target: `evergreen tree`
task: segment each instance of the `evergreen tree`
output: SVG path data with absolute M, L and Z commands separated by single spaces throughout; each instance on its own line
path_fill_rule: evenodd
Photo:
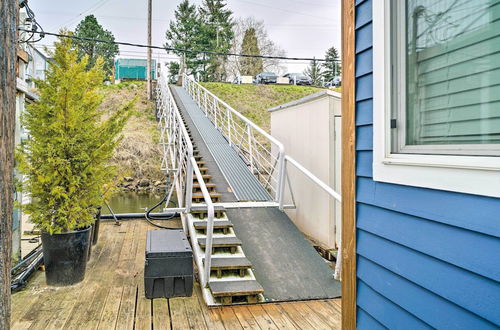
M 106 114 L 107 119 L 101 118 L 103 112 L 98 109 L 103 97 L 99 91 L 104 75 L 102 58 L 96 58 L 94 65 L 89 67 L 89 57 L 85 56 L 78 62 L 78 52 L 74 49 L 71 39 L 63 38 L 57 43 L 44 81 L 38 81 L 40 96 L 39 101 L 29 106 L 24 114 L 23 123 L 30 133 L 29 138 L 18 152 L 19 168 L 27 179 L 23 184 L 25 189 L 31 195 L 31 201 L 24 210 L 31 216 L 30 220 L 44 232 L 55 233 L 68 232 L 91 225 L 95 218 L 96 207 L 102 204 L 103 196 L 110 186 L 115 175 L 115 168 L 108 165 L 115 148 L 120 140 L 120 134 L 132 111 L 133 101 L 112 113 Z
M 173 61 L 168 63 L 168 80 L 170 84 L 174 84 L 177 82 L 180 69 L 180 65 L 179 62 Z
M 340 75 L 341 73 L 341 68 L 339 58 L 338 50 L 333 46 L 332 47 L 328 49 L 325 55 L 325 59 L 328 60 L 322 64 L 322 65 L 324 69 L 324 76 L 326 81 L 330 81 L 335 77 Z
M 170 21 L 169 28 L 166 32 L 166 36 L 167 42 L 166 47 L 171 47 L 181 49 L 195 49 L 199 50 L 199 44 L 201 29 L 201 24 L 200 17 L 198 13 L 196 5 L 190 3 L 189 0 L 183 0 L 178 6 L 174 13 L 175 17 L 175 21 Z M 200 69 L 201 62 L 198 58 L 197 54 L 193 53 L 178 51 L 174 51 L 175 55 L 182 56 L 185 54 L 186 58 L 186 64 L 189 74 L 196 74 Z
M 105 79 L 107 79 L 113 74 L 114 58 L 119 52 L 119 47 L 115 44 L 101 43 L 90 41 L 79 40 L 75 41 L 78 51 L 78 59 L 81 60 L 86 54 L 88 57 L 88 63 L 86 69 L 93 68 L 99 56 L 103 59 L 103 67 L 105 74 Z M 104 29 L 93 15 L 88 15 L 76 27 L 74 35 L 78 37 L 104 40 L 114 42 L 115 40 L 114 35 L 109 31 Z
M 245 31 L 242 43 L 241 49 L 241 53 L 245 54 L 254 55 L 261 55 L 256 34 L 256 30 L 254 28 L 250 28 Z M 247 75 L 254 76 L 259 73 L 263 71 L 263 58 L 257 58 L 243 57 L 240 62 L 241 68 L 241 75 Z
M 321 86 L 322 79 L 323 75 L 321 65 L 314 58 L 310 63 L 309 67 L 305 68 L 304 74 L 309 77 L 312 81 L 312 85 L 315 86 Z
M 228 52 L 231 47 L 231 42 L 234 36 L 233 28 L 234 24 L 232 17 L 232 11 L 227 8 L 227 4 L 225 0 L 204 0 L 199 10 L 200 18 L 202 22 L 199 37 L 199 45 L 200 49 L 221 52 Z M 203 74 L 204 80 L 213 81 L 224 81 L 226 78 L 225 66 L 226 58 L 220 55 L 205 55 L 202 60 L 204 67 Z

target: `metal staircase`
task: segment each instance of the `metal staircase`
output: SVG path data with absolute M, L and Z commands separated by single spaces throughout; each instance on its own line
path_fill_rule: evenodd
M 191 131 L 184 118 L 184 112 L 179 110 L 171 90 L 165 80 L 165 74 L 161 74 L 156 91 L 157 115 L 160 131 L 160 143 L 163 150 L 162 167 L 173 179 L 178 202 L 178 208 L 164 210 L 181 212 L 181 216 L 184 230 L 189 235 L 206 305 L 224 305 L 240 303 L 255 303 L 264 301 L 264 289 L 257 281 L 250 261 L 245 254 L 245 247 L 235 233 L 234 226 L 226 210 L 234 208 L 284 208 L 293 207 L 293 193 L 291 205 L 285 205 L 284 190 L 288 179 L 286 173 L 287 163 L 294 166 L 336 199 L 341 200 L 338 194 L 295 161 L 284 153 L 284 148 L 282 144 L 208 91 L 191 78 L 184 75 L 181 103 L 186 104 L 191 102 L 196 110 L 188 113 L 191 121 L 215 161 L 211 166 L 216 166 L 220 169 L 238 202 L 225 202 L 213 181 L 213 170 L 198 150 Z
M 254 303 L 265 300 L 262 295 L 264 291 L 262 287 L 256 280 L 252 270 L 252 264 L 246 257 L 240 240 L 236 237 L 232 224 L 225 211 L 224 207 L 214 207 L 214 203 L 220 202 L 220 196 L 210 174 L 210 169 L 206 167 L 202 157 L 191 139 L 192 135 L 184 121 L 183 115 L 176 105 L 171 92 L 164 80 L 160 79 L 157 89 L 157 104 L 159 124 L 161 131 L 160 141 L 164 151 L 162 163 L 162 168 L 169 174 L 177 177 L 176 187 L 179 203 L 179 208 L 186 212 L 182 216 L 184 230 L 189 233 L 190 240 L 203 289 L 204 297 L 208 305 L 243 303 Z

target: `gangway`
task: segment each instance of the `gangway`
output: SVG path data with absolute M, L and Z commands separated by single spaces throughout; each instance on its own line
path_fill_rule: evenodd
M 325 262 L 282 210 L 294 207 L 292 194 L 292 204 L 285 204 L 284 193 L 288 179 L 286 173 L 289 163 L 315 182 L 339 202 L 341 196 L 286 154 L 282 144 L 203 87 L 191 77 L 183 75 L 183 86 L 168 86 L 162 73 L 157 86 L 156 93 L 157 114 L 161 133 L 160 142 L 163 151 L 162 168 L 173 178 L 179 204 L 177 209 L 165 208 L 166 212 L 176 211 L 181 212 L 183 227 L 190 238 L 204 298 L 208 306 L 247 303 L 333 298 L 340 297 L 340 283 L 333 277 L 333 271 Z

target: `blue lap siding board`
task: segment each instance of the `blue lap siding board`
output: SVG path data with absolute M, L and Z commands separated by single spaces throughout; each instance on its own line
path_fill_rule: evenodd
M 372 161 L 373 137 L 373 88 L 372 33 L 372 0 L 357 0 L 356 5 L 356 139 L 357 213 L 357 328 L 362 329 L 378 329 L 388 328 L 411 329 L 445 328 L 456 329 L 495 329 L 500 325 L 500 199 L 443 191 L 391 184 L 373 181 Z

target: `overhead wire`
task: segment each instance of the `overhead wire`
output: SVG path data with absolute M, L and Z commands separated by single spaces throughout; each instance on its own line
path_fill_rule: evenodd
M 339 59 L 327 59 L 319 58 L 295 57 L 279 56 L 257 55 L 250 54 L 230 53 L 213 51 L 203 50 L 185 49 L 166 46 L 157 46 L 151 45 L 151 46 L 142 44 L 125 42 L 113 41 L 92 38 L 88 38 L 51 32 L 42 32 L 43 34 L 62 38 L 68 38 L 76 40 L 96 42 L 110 44 L 143 48 L 160 49 L 180 53 L 202 54 L 240 57 L 284 60 L 303 61 L 332 62 L 339 62 Z M 20 31 L 31 32 L 31 31 L 19 28 Z M 36 31 L 33 33 L 42 33 Z

